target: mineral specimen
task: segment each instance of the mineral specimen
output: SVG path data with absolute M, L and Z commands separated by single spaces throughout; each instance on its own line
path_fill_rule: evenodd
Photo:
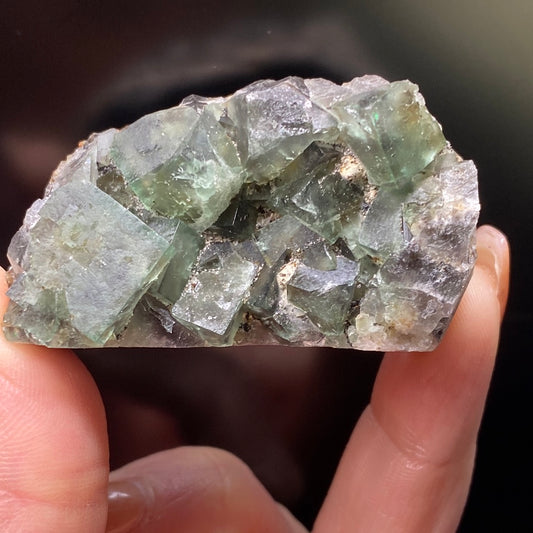
M 431 350 L 436 346 L 451 319 L 472 272 L 475 255 L 474 232 L 479 209 L 475 165 L 460 158 L 446 142 L 439 124 L 428 112 L 416 85 L 406 81 L 390 83 L 376 76 L 365 76 L 339 86 L 323 79 L 290 78 L 257 82 L 225 98 L 187 97 L 179 106 L 146 116 L 119 131 L 114 129 L 93 135 L 58 167 L 41 199 L 32 204 L 7 253 L 12 267 L 8 273 L 10 304 L 3 323 L 7 339 L 59 347 L 148 346 L 172 347 L 244 344 L 284 344 L 382 350 Z

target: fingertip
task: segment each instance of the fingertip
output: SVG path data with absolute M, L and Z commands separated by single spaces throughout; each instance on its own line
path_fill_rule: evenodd
M 508 297 L 510 269 L 510 248 L 508 239 L 502 232 L 493 226 L 489 225 L 484 225 L 479 227 L 476 234 L 477 242 L 477 251 L 478 255 L 476 263 L 476 268 L 481 269 L 489 279 L 489 285 L 496 291 L 500 308 L 500 316 L 503 317 Z
M 6 293 L 8 289 L 7 276 L 7 272 L 0 265 L 0 316 L 4 317 L 3 316 L 7 307 L 9 300 Z M 1 329 L 0 332 L 1 334 Z

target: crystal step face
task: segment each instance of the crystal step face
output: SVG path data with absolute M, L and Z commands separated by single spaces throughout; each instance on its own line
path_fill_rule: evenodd
M 179 106 L 150 114 L 122 129 L 93 134 L 55 170 L 43 197 L 32 205 L 8 249 L 10 302 L 3 325 L 7 339 L 56 347 L 146 346 L 159 347 L 221 346 L 249 344 L 280 344 L 382 350 L 432 350 L 442 337 L 471 276 L 475 258 L 475 231 L 479 210 L 476 169 L 472 161 L 463 161 L 448 144 L 437 121 L 430 115 L 416 85 L 408 81 L 390 82 L 376 76 L 363 76 L 340 86 L 323 79 L 292 78 L 258 81 L 225 98 L 187 97 Z

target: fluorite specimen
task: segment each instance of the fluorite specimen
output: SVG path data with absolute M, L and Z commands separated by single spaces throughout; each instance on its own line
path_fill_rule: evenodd
M 472 161 L 463 161 L 446 142 L 439 124 L 428 112 L 416 85 L 406 81 L 390 83 L 376 76 L 365 76 L 339 86 L 323 79 L 290 78 L 257 82 L 225 98 L 187 97 L 179 106 L 148 115 L 121 130 L 112 129 L 92 136 L 57 168 L 42 198 L 31 206 L 7 253 L 12 267 L 8 274 L 10 303 L 3 326 L 9 340 L 63 347 L 138 346 L 173 347 L 244 344 L 284 344 L 382 350 L 433 350 L 445 331 L 472 272 L 475 255 L 474 232 L 479 210 L 476 169 Z

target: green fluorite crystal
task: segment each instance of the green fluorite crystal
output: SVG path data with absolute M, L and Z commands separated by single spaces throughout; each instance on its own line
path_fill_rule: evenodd
M 445 141 L 439 124 L 428 112 L 416 85 L 406 81 L 390 83 L 376 76 L 365 76 L 339 86 L 326 80 L 293 78 L 259 81 L 225 98 L 188 97 L 177 107 L 147 115 L 124 129 L 94 134 L 57 168 L 42 198 L 34 203 L 8 249 L 10 305 L 3 322 L 7 339 L 63 347 L 130 346 L 172 347 L 244 344 L 280 344 L 328 346 L 376 350 L 431 350 L 436 346 L 451 319 L 472 272 L 475 256 L 474 232 L 479 210 L 476 169 L 472 162 L 462 160 Z

